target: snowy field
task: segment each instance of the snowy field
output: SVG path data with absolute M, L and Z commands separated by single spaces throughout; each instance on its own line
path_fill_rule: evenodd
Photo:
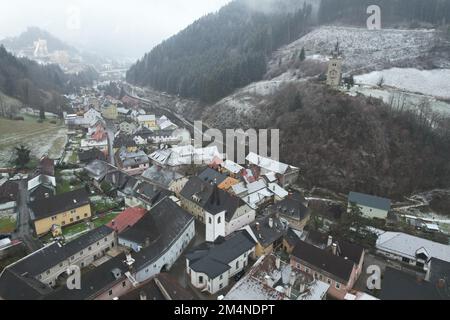
M 383 86 L 393 87 L 401 90 L 413 93 L 418 93 L 443 99 L 450 99 L 450 69 L 421 70 L 409 68 L 404 69 L 399 68 L 386 69 L 388 70 L 377 71 L 355 77 L 355 83 L 372 86 L 377 86 L 381 79 L 383 79 Z
M 269 72 L 276 70 L 279 66 L 280 59 L 284 62 L 292 59 L 293 55 L 298 53 L 304 47 L 308 56 L 319 57 L 323 59 L 332 52 L 337 41 L 339 41 L 341 50 L 345 56 L 344 71 L 349 72 L 355 72 L 359 70 L 374 70 L 383 69 L 387 66 L 399 66 L 413 62 L 417 58 L 427 55 L 435 43 L 438 33 L 434 30 L 398 30 L 394 29 L 372 30 L 372 31 L 362 28 L 324 26 L 314 30 L 298 40 L 288 45 L 281 48 L 274 54 L 272 59 L 269 64 Z
M 51 158 L 55 159 L 61 156 L 67 140 L 67 130 L 64 126 L 58 125 L 53 125 L 48 123 L 38 124 L 35 119 L 33 119 L 26 117 L 26 121 L 13 121 L 4 119 L 0 119 L 0 166 L 7 166 L 13 155 L 13 151 L 15 146 L 23 145 L 31 150 L 31 155 L 37 158 L 39 158 L 46 154 Z

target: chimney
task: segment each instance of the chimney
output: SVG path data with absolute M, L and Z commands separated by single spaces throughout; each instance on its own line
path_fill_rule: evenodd
M 446 287 L 446 283 L 445 279 L 440 279 L 437 283 L 437 288 L 440 289 L 444 289 Z
M 275 264 L 277 269 L 280 270 L 281 265 L 281 261 L 280 257 L 277 256 L 276 259 Z
M 333 243 L 333 237 L 330 235 L 328 236 L 327 247 L 330 247 Z
M 333 255 L 337 255 L 337 245 L 338 244 L 334 243 L 332 245 L 332 251 Z
M 300 285 L 300 290 L 299 288 L 300 294 L 301 294 L 305 292 L 306 288 L 305 282 L 304 284 L 303 281 Z
M 290 299 L 292 290 L 292 287 L 288 285 L 286 285 L 285 288 L 285 294 L 288 299 Z
M 270 287 L 274 286 L 273 285 L 273 281 L 269 275 L 266 275 L 265 277 L 266 285 Z
M 140 300 L 143 301 L 147 300 L 147 296 L 145 292 L 143 291 L 141 291 L 140 294 Z
M 291 272 L 290 277 L 289 283 L 291 287 L 292 286 L 294 285 L 296 280 L 296 276 L 295 272 Z
M 273 218 L 269 218 L 269 227 L 272 228 L 273 228 L 274 223 Z

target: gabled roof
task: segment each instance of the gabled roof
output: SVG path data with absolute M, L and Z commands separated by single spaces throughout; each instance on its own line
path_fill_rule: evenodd
M 19 189 L 19 186 L 17 182 L 13 181 L 7 181 L 2 185 L 0 187 L 0 203 L 4 203 L 13 201 L 17 201 Z
M 299 241 L 295 247 L 293 251 L 292 255 L 298 259 L 307 263 L 312 267 L 322 270 L 333 276 L 343 283 L 347 283 L 349 280 L 353 270 L 354 262 L 350 260 L 347 260 L 343 257 L 335 255 L 325 250 L 316 247 L 303 241 Z
M 198 175 L 199 179 L 200 179 L 208 183 L 214 183 L 218 185 L 219 185 L 223 182 L 228 178 L 227 176 L 215 170 L 208 167 L 207 167 Z
M 298 169 L 298 168 L 273 160 L 269 158 L 263 157 L 255 153 L 251 152 L 246 158 L 247 161 L 252 164 L 262 168 L 268 171 L 269 172 L 273 172 L 279 174 L 285 174 L 288 170 L 293 169 Z
M 423 280 L 419 280 L 415 277 L 390 267 L 387 267 L 384 274 L 382 283 L 380 296 L 381 300 L 442 300 L 443 298 L 439 294 L 435 284 Z
M 82 151 L 78 152 L 78 157 L 80 161 L 80 162 L 87 163 L 94 160 L 98 160 L 105 161 L 106 159 L 105 153 L 101 152 L 98 148 L 94 148 L 86 151 Z
M 37 280 L 31 277 L 23 277 L 18 274 L 10 269 L 11 268 L 6 268 L 0 275 L 0 299 L 9 300 L 41 300 L 45 295 L 53 291 L 51 288 Z
M 264 247 L 266 247 L 272 244 L 282 238 L 286 234 L 288 230 L 287 225 L 284 225 L 280 220 L 273 216 L 268 216 L 266 217 L 259 218 L 251 225 L 251 229 L 259 243 Z M 270 225 L 268 220 L 272 219 L 272 228 Z
M 129 271 L 129 268 L 125 262 L 126 260 L 125 254 L 122 254 L 110 259 L 99 266 L 87 272 L 82 275 L 81 286 L 81 290 L 69 290 L 65 285 L 44 298 L 47 300 L 90 300 L 107 291 L 117 283 L 126 280 L 125 273 Z
M 376 244 L 377 249 L 392 253 L 398 255 L 406 256 L 410 258 L 415 258 L 419 249 L 425 249 L 429 256 L 428 258 L 434 257 L 444 261 L 450 262 L 450 246 L 448 245 L 442 244 L 425 239 L 403 233 L 395 232 L 385 232 L 378 237 Z
M 168 170 L 161 167 L 155 165 L 146 170 L 142 175 L 142 179 L 143 178 L 166 188 L 169 188 L 170 184 L 174 181 L 178 180 L 184 177 L 184 176 L 177 172 L 172 170 Z
M 388 199 L 370 195 L 354 192 L 350 192 L 348 199 L 349 203 L 353 203 L 367 207 L 373 208 L 386 211 L 389 211 L 391 207 L 391 201 Z
M 189 267 L 196 272 L 207 274 L 209 278 L 214 279 L 225 272 L 230 269 L 229 263 L 255 247 L 256 243 L 246 230 L 242 231 L 238 231 L 232 234 L 221 242 L 211 245 L 207 250 L 202 246 L 196 248 L 186 255 L 186 257 L 189 261 Z
M 135 208 L 128 208 L 121 213 L 112 221 L 107 224 L 108 227 L 115 230 L 120 234 L 121 233 L 128 228 L 132 227 L 135 224 L 145 215 L 147 211 L 146 210 L 142 208 L 137 207 Z
M 213 185 L 202 180 L 198 177 L 194 176 L 189 180 L 181 192 L 181 196 L 188 200 L 196 203 L 209 213 L 214 215 L 226 211 L 225 217 L 228 222 L 232 219 L 236 210 L 245 204 L 241 199 L 225 191 L 220 189 L 215 185 Z
M 285 216 L 293 219 L 300 220 L 304 219 L 308 214 L 309 213 L 309 209 L 302 204 L 301 202 L 294 200 L 290 198 L 286 198 L 274 204 L 273 206 L 278 213 Z
M 194 217 L 187 212 L 168 198 L 165 198 L 153 208 L 133 227 L 128 230 L 141 230 L 141 237 L 146 241 L 144 237 L 149 235 L 151 231 L 150 229 L 144 230 L 142 227 L 149 222 L 142 219 L 151 219 L 157 231 L 158 237 L 150 235 L 151 238 L 150 245 L 144 247 L 137 253 L 132 255 L 136 261 L 134 267 L 138 270 L 140 270 L 151 264 L 159 258 L 184 232 L 194 221 Z
M 69 258 L 80 251 L 99 241 L 115 231 L 106 226 L 102 226 L 84 234 L 76 239 L 69 242 L 64 245 L 60 245 L 59 243 L 55 242 L 33 253 L 10 266 L 11 270 L 20 275 L 25 275 L 36 276 L 57 265 L 61 262 Z
M 45 218 L 50 217 L 56 214 L 72 210 L 89 204 L 90 203 L 89 199 L 88 194 L 84 188 L 77 190 L 54 196 L 50 198 L 40 199 L 30 203 L 30 205 L 32 220 L 37 220 Z

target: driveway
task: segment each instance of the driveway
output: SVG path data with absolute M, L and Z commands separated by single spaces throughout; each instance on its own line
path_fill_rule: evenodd
M 22 180 L 18 182 L 19 184 L 18 206 L 17 225 L 17 230 L 13 233 L 12 238 L 15 239 L 22 240 L 27 248 L 30 252 L 34 252 L 42 247 L 42 243 L 38 240 L 33 237 L 33 230 L 30 225 L 30 215 L 28 205 L 27 203 L 28 197 L 27 183 L 26 180 Z

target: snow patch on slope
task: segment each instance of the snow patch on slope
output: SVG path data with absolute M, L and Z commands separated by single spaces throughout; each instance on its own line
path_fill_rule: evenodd
M 383 86 L 393 87 L 407 92 L 418 93 L 444 99 L 450 99 L 450 69 L 421 70 L 410 68 L 393 68 L 385 70 L 372 72 L 355 77 L 355 83 L 364 85 L 377 86 L 382 78 L 383 80 Z

